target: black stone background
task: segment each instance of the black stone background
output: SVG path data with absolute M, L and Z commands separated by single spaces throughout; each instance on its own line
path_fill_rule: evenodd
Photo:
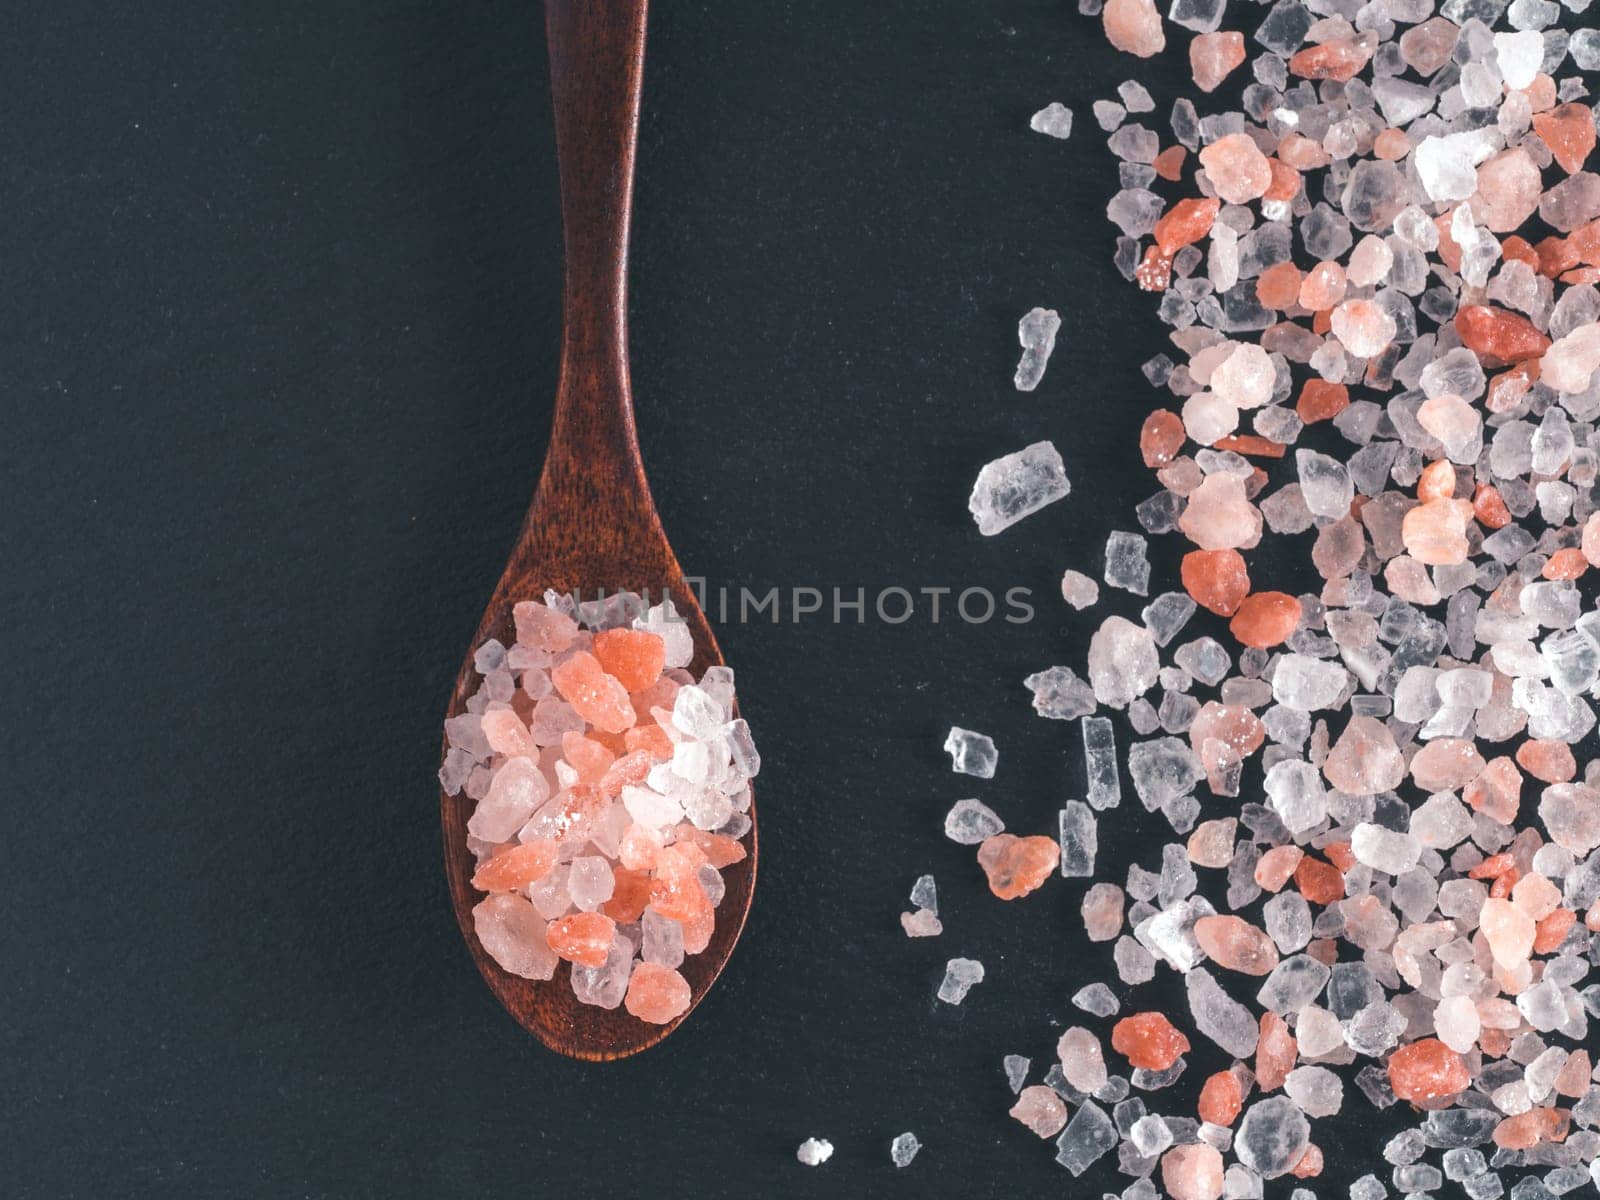
M 11 787 L 0 864 L 13 896 L 0 938 L 0 1191 L 12 1196 L 1089 1196 L 1127 1183 L 1107 1169 L 1072 1182 L 1008 1116 L 1002 1054 L 1032 1054 L 1040 1075 L 1083 983 L 1113 976 L 1109 950 L 1081 937 L 1079 880 L 1003 905 L 985 892 L 971 853 L 938 832 L 953 800 L 980 795 L 1019 832 L 1050 832 L 1060 801 L 1083 791 L 1076 726 L 1035 719 L 1020 678 L 1055 661 L 1080 666 L 1097 612 L 1072 614 L 1055 591 L 1063 567 L 1098 573 L 1104 539 L 1154 487 L 1137 459 L 1136 431 L 1153 398 L 1137 367 L 1163 344 L 1152 301 L 1115 276 L 1104 209 L 1116 172 L 1088 106 L 1133 75 L 1157 92 L 1159 127 L 1183 77 L 1184 41 L 1150 63 L 1112 53 L 1093 23 L 1059 0 L 662 0 L 651 14 L 630 308 L 640 440 L 664 521 L 689 572 L 730 588 L 1032 588 L 1037 617 L 1028 625 L 932 620 L 723 624 L 720 633 L 763 752 L 761 883 L 746 937 L 713 994 L 680 1033 L 638 1060 L 593 1067 L 551 1056 L 513 1024 L 478 981 L 445 901 L 433 776 L 447 688 L 537 479 L 555 383 L 560 257 L 548 80 L 537 4 L 303 0 L 163 6 L 20 0 L 0 36 L 0 331 L 6 419 L 0 442 L 0 605 Z M 978 537 L 964 503 L 981 464 L 1045 436 L 1063 449 L 1074 494 L 998 538 Z M 1012 390 L 1016 318 L 1036 303 L 1060 309 L 1066 325 L 1043 387 L 1029 397 Z M 1102 823 L 1102 863 L 1157 865 L 1164 823 L 1130 804 Z M 1376 1165 L 1377 1123 L 1318 1126 L 1331 1160 L 1322 1195 Z M 953 776 L 939 745 L 952 722 L 993 733 L 1003 756 L 992 783 Z M 908 943 L 896 919 L 922 871 L 938 876 L 945 935 Z M 932 999 L 947 957 L 981 957 L 990 974 L 960 1009 Z M 1054 98 L 1075 108 L 1079 131 L 1065 144 L 1028 132 L 1028 114 Z M 831 1137 L 838 1153 L 813 1173 L 792 1158 L 806 1135 Z M 910 1128 L 926 1146 L 909 1170 L 890 1167 L 888 1141 Z M 1175 556 L 1157 551 L 1157 580 L 1175 581 Z M 1182 1009 L 1166 973 L 1153 1003 Z

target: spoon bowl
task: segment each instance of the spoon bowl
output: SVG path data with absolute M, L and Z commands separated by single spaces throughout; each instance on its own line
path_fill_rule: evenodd
M 724 662 L 710 626 L 687 583 L 655 511 L 636 441 L 626 350 L 626 256 L 646 17 L 646 0 L 547 0 L 546 13 L 565 242 L 563 346 L 551 439 L 537 492 L 457 678 L 446 717 L 460 715 L 479 682 L 472 652 L 490 638 L 514 642 L 513 604 L 542 598 L 547 588 L 588 599 L 623 591 L 647 594 L 652 604 L 668 595 L 694 639 L 694 676 Z M 693 1012 L 719 974 L 741 933 L 752 899 L 758 855 L 754 804 L 749 811 L 751 827 L 742 840 L 748 855 L 722 871 L 725 889 L 709 945 L 678 968 L 692 991 L 688 1010 L 666 1024 L 647 1024 L 627 1012 L 580 1004 L 570 986 L 570 964 L 561 961 L 550 981 L 528 980 L 504 971 L 477 941 L 471 910 L 484 896 L 471 885 L 475 859 L 467 845 L 467 823 L 477 802 L 440 791 L 446 875 L 457 922 L 486 983 L 514 1018 L 549 1048 L 578 1059 L 605 1060 L 629 1056 L 659 1042 Z

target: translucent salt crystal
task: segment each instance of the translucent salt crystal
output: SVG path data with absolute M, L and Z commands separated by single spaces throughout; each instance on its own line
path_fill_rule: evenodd
M 641 956 L 644 961 L 675 969 L 682 964 L 685 955 L 683 935 L 683 927 L 680 922 L 661 915 L 648 906 L 641 917 L 641 933 L 642 939 Z
M 602 856 L 582 856 L 571 860 L 568 878 L 568 889 L 573 905 L 582 911 L 593 911 L 612 897 L 614 885 L 614 878 L 610 863 Z
M 1070 487 L 1060 454 L 1049 441 L 1041 441 L 989 463 L 980 471 L 969 499 L 969 507 L 980 532 L 987 536 L 996 534 L 1018 521 L 1070 493 Z
M 1258 1023 L 1245 1006 L 1232 999 L 1206 970 L 1196 967 L 1185 975 L 1185 986 L 1196 1029 L 1232 1056 L 1244 1058 L 1254 1054 L 1257 1045 Z
M 474 932 L 485 951 L 508 973 L 529 979 L 548 980 L 554 975 L 558 960 L 546 941 L 544 918 L 525 897 L 511 893 L 496 893 L 486 897 L 473 908 Z
M 1023 683 L 1033 694 L 1033 708 L 1042 717 L 1061 720 L 1081 717 L 1094 712 L 1096 705 L 1093 689 L 1070 668 L 1055 666 L 1028 676 Z
M 1075 1007 L 1100 1017 L 1114 1015 L 1120 1007 L 1116 997 L 1106 985 L 1098 981 L 1084 987 L 1074 994 L 1072 1001 Z
M 1091 807 L 1098 810 L 1113 808 L 1120 804 L 1121 791 L 1114 730 L 1111 720 L 1101 717 L 1085 717 L 1082 721 L 1082 738 L 1084 747 L 1086 778 L 1086 799 Z
M 1027 392 L 1035 390 L 1042 379 L 1049 359 L 1054 350 L 1056 338 L 1061 322 L 1058 314 L 1053 310 L 1035 307 L 1022 318 L 1018 327 L 1018 338 L 1023 351 L 1015 372 L 1014 383 L 1017 390 Z
M 942 923 L 935 913 L 925 908 L 919 908 L 912 912 L 902 912 L 900 918 L 902 928 L 906 936 L 914 938 L 936 936 L 942 933 Z
M 1104 579 L 1106 583 L 1141 596 L 1147 595 L 1151 568 L 1148 560 L 1146 539 L 1136 534 L 1122 531 L 1113 531 L 1106 541 Z
M 826 1139 L 810 1137 L 800 1144 L 796 1153 L 797 1160 L 807 1166 L 817 1166 L 827 1161 L 833 1154 L 834 1148 L 831 1142 Z
M 1081 906 L 1081 912 L 1086 934 L 1091 941 L 1102 942 L 1114 939 L 1121 932 L 1125 901 L 1124 892 L 1114 884 L 1102 882 L 1094 884 L 1085 894 Z
M 1081 801 L 1070 800 L 1059 813 L 1060 873 L 1065 877 L 1092 877 L 1098 845 L 1097 819 L 1089 806 Z
M 947 1004 L 958 1005 L 962 1003 L 972 986 L 982 981 L 984 977 L 984 967 L 980 961 L 959 957 L 948 960 L 946 971 L 937 993 L 937 998 Z
M 1041 1139 L 1056 1136 L 1067 1121 L 1067 1108 L 1058 1095 L 1049 1087 L 1042 1085 L 1035 1085 L 1023 1089 L 1009 1114 Z
M 1089 680 L 1098 699 L 1109 707 L 1124 708 L 1150 688 L 1156 681 L 1160 668 L 1158 652 L 1150 631 L 1122 617 L 1108 616 L 1091 638 L 1088 656 Z
M 1068 570 L 1063 574 L 1061 587 L 1063 599 L 1075 609 L 1080 611 L 1097 603 L 1099 596 L 1099 584 L 1091 578 L 1075 570 Z
M 571 987 L 575 997 L 580 1003 L 609 1010 L 615 1009 L 621 1005 L 626 994 L 636 945 L 626 934 L 617 930 L 603 965 L 599 967 L 586 967 L 573 963 L 571 970 Z
M 1119 1139 L 1117 1128 L 1109 1116 L 1092 1101 L 1085 1101 L 1073 1116 L 1057 1140 L 1056 1161 L 1075 1177 L 1082 1175 L 1096 1161 L 1116 1146 Z
M 891 1159 L 897 1168 L 903 1168 L 909 1165 L 919 1152 L 921 1144 L 913 1132 L 905 1132 L 898 1135 L 892 1140 L 890 1150 Z
M 989 779 L 994 777 L 998 756 L 993 740 L 985 735 L 958 727 L 952 726 L 942 747 L 951 757 L 953 772 Z
M 1012 1054 L 1004 1056 L 1003 1067 L 1008 1086 L 1013 1094 L 1019 1093 L 1022 1089 L 1031 1066 L 1031 1060 L 1024 1056 Z
M 1266 1179 L 1274 1179 L 1286 1173 L 1298 1163 L 1310 1142 L 1310 1129 L 1305 1114 L 1286 1096 L 1273 1096 L 1256 1103 L 1246 1111 L 1235 1138 L 1235 1149 L 1240 1161 Z
M 1419 840 L 1409 834 L 1397 832 L 1374 824 L 1364 822 L 1357 825 L 1351 834 L 1351 850 L 1357 861 L 1389 874 L 1398 875 L 1410 870 L 1418 862 L 1422 848 Z
M 1140 1154 L 1147 1157 L 1158 1155 L 1174 1142 L 1172 1130 L 1159 1115 L 1149 1114 L 1134 1122 L 1128 1133 L 1128 1139 Z
M 1477 188 L 1476 167 L 1494 152 L 1494 142 L 1486 131 L 1472 131 L 1426 137 L 1414 148 L 1412 162 L 1430 199 L 1439 202 L 1467 200 Z
M 977 799 L 964 799 L 956 802 L 945 817 L 944 834 L 951 840 L 964 845 L 974 845 L 1003 832 L 1005 828 L 1003 820 L 990 808 Z
M 1068 139 L 1072 130 L 1073 115 L 1070 109 L 1058 102 L 1053 102 L 1033 114 L 1030 120 L 1030 129 L 1060 139 Z
M 1308 1117 L 1329 1117 L 1339 1112 L 1343 1104 L 1343 1085 L 1338 1075 L 1324 1067 L 1308 1065 L 1299 1067 L 1289 1073 L 1284 1084 L 1285 1093 Z
M 679 615 L 669 595 L 659 604 L 650 607 L 645 614 L 632 620 L 632 627 L 637 630 L 653 633 L 663 638 L 665 652 L 664 666 L 668 669 L 679 669 L 687 667 L 693 656 L 693 636 L 686 622 Z
M 925 874 L 918 877 L 914 884 L 909 896 L 911 903 L 916 906 L 934 913 L 938 911 L 936 882 L 933 875 Z

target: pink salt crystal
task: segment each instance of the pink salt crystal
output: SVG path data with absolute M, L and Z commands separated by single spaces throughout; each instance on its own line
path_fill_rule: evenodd
M 1187 1037 L 1160 1012 L 1146 1012 L 1131 1015 L 1120 1020 L 1113 1028 L 1111 1040 L 1113 1048 L 1127 1059 L 1133 1067 L 1154 1071 L 1164 1071 L 1191 1047 Z
M 920 907 L 914 912 L 902 912 L 899 917 L 905 935 L 914 938 L 936 936 L 942 933 L 942 923 L 934 912 Z
M 1591 1061 L 1588 1052 L 1580 1048 L 1572 1053 L 1558 1073 L 1554 1082 L 1554 1089 L 1560 1095 L 1570 1098 L 1580 1098 L 1587 1094 L 1590 1084 Z
M 1231 72 L 1244 62 L 1246 53 L 1243 34 L 1235 31 L 1223 31 L 1197 35 L 1190 42 L 1189 55 L 1194 81 L 1201 90 L 1208 93 L 1216 89 Z
M 475 934 L 487 954 L 507 973 L 530 979 L 547 980 L 553 976 L 558 959 L 545 940 L 545 921 L 525 897 L 508 892 L 489 895 L 472 909 Z
M 1231 1126 L 1241 1111 L 1244 1093 L 1238 1078 L 1232 1070 L 1222 1070 L 1208 1077 L 1201 1090 L 1198 1103 L 1198 1114 L 1202 1121 L 1224 1127 Z
M 1425 744 L 1412 759 L 1410 770 L 1415 785 L 1427 792 L 1454 791 L 1463 787 L 1481 774 L 1486 764 L 1471 740 L 1460 738 L 1439 738 Z
M 1269 355 L 1261 346 L 1254 343 L 1240 343 L 1235 346 L 1211 373 L 1210 385 L 1217 394 L 1234 406 L 1241 408 L 1255 408 L 1267 403 L 1272 396 L 1276 380 L 1275 368 Z
M 660 914 L 687 924 L 702 919 L 711 909 L 710 902 L 699 882 L 695 865 L 681 846 L 673 845 L 662 848 L 656 855 L 655 876 L 651 890 L 651 906 Z
M 1482 420 L 1477 410 L 1460 397 L 1447 393 L 1428 398 L 1417 410 L 1417 419 L 1424 429 L 1442 443 L 1452 458 L 1472 450 L 1481 430 Z
M 1400 1099 L 1416 1102 L 1426 1102 L 1457 1094 L 1469 1087 L 1471 1079 L 1467 1066 L 1460 1055 L 1435 1038 L 1425 1038 L 1394 1050 L 1387 1066 L 1391 1088 Z
M 1283 1018 L 1274 1012 L 1268 1011 L 1261 1015 L 1255 1061 L 1255 1072 L 1258 1086 L 1263 1093 L 1272 1091 L 1282 1086 L 1298 1058 L 1297 1042 Z
M 1600 511 L 1590 515 L 1585 521 L 1581 535 L 1581 550 L 1586 560 L 1592 565 L 1600 565 Z
M 549 948 L 559 956 L 581 966 L 597 968 L 605 965 L 616 930 L 615 921 L 597 912 L 579 912 L 551 921 L 547 928 L 546 938 Z
M 1540 381 L 1556 391 L 1567 394 L 1581 393 L 1586 390 L 1595 371 L 1600 368 L 1600 324 L 1592 323 L 1574 329 L 1551 344 L 1540 362 Z
M 625 868 L 636 870 L 648 870 L 653 868 L 657 853 L 665 843 L 662 831 L 632 822 L 624 831 L 619 843 L 619 860 Z
M 1179 520 L 1180 528 L 1195 544 L 1206 550 L 1249 549 L 1259 542 L 1262 529 L 1262 514 L 1248 501 L 1243 480 L 1235 476 L 1218 472 L 1207 476 L 1189 496 L 1189 502 Z
M 1473 809 L 1502 824 L 1508 824 L 1514 820 L 1519 809 L 1522 778 L 1511 758 L 1500 756 L 1488 762 L 1483 773 L 1463 790 L 1463 798 Z
M 1100 882 L 1088 889 L 1081 903 L 1081 914 L 1087 935 L 1092 942 L 1110 941 L 1117 937 L 1122 928 L 1125 900 L 1124 892 L 1114 884 Z
M 1180 199 L 1157 221 L 1152 234 L 1161 254 L 1169 257 L 1185 246 L 1196 243 L 1210 231 L 1220 208 L 1220 202 L 1214 198 L 1191 198 Z
M 1229 623 L 1229 628 L 1235 639 L 1245 646 L 1261 649 L 1271 648 L 1285 641 L 1293 634 L 1301 619 L 1302 607 L 1298 599 L 1283 592 L 1264 591 L 1253 593 L 1243 601 Z
M 656 963 L 640 962 L 634 966 L 624 1002 L 627 1011 L 641 1020 L 654 1024 L 667 1024 L 688 1010 L 691 998 L 690 986 L 677 970 Z
M 1557 783 L 1568 782 L 1576 776 L 1577 766 L 1570 746 L 1560 741 L 1531 739 L 1521 744 L 1516 753 L 1516 761 L 1530 774 L 1546 783 Z
M 1511 899 L 1514 905 L 1533 919 L 1536 923 L 1556 910 L 1562 898 L 1561 890 L 1548 879 L 1538 873 L 1530 873 L 1523 876 L 1513 885 Z
M 1405 762 L 1389 730 L 1377 719 L 1367 716 L 1353 716 L 1323 763 L 1324 774 L 1334 787 L 1350 795 L 1373 795 L 1400 787 L 1405 773 Z
M 1441 1041 L 1456 1053 L 1468 1054 L 1475 1046 L 1482 1027 L 1476 1004 L 1470 996 L 1456 995 L 1441 1000 L 1434 1010 L 1434 1028 Z
M 1198 156 L 1215 193 L 1224 201 L 1231 204 L 1246 204 L 1264 195 L 1272 182 L 1272 171 L 1267 159 L 1253 139 L 1244 132 L 1224 136 L 1202 149 Z
M 1269 893 L 1277 893 L 1294 874 L 1304 856 L 1304 852 L 1300 847 L 1291 845 L 1272 848 L 1263 853 L 1256 866 L 1253 877 L 1256 884 Z
M 1245 974 L 1259 976 L 1269 974 L 1279 961 L 1278 952 L 1270 937 L 1262 930 L 1235 916 L 1229 915 L 1202 916 L 1194 925 L 1195 938 L 1206 955 L 1220 966 Z
M 541 603 L 533 601 L 524 601 L 513 605 L 513 617 L 518 642 L 532 648 L 552 653 L 566 648 L 578 635 L 578 625 L 572 618 Z
M 1032 1085 L 1022 1089 L 1016 1102 L 1009 1111 L 1009 1115 L 1021 1123 L 1042 1140 L 1053 1137 L 1065 1126 L 1068 1113 L 1067 1107 L 1054 1090 L 1046 1085 Z
M 1353 37 L 1337 38 L 1318 45 L 1303 48 L 1291 57 L 1288 65 L 1291 73 L 1305 79 L 1346 81 L 1354 77 L 1372 57 L 1377 47 L 1377 34 L 1369 31 Z
M 1041 836 L 1022 837 L 1001 833 L 985 839 L 978 849 L 977 859 L 987 876 L 991 892 L 1002 900 L 1010 900 L 1022 897 L 1037 889 L 1055 870 L 1059 860 L 1059 846 L 1054 838 Z
M 1596 127 L 1594 113 L 1587 105 L 1575 102 L 1562 105 L 1532 118 L 1534 131 L 1550 150 L 1562 169 L 1571 174 L 1581 170 L 1596 144 Z
M 478 867 L 472 878 L 473 887 L 484 892 L 511 892 L 522 891 L 547 875 L 555 865 L 558 857 L 559 843 L 546 839 L 536 839 L 505 847 L 495 853 Z
M 1427 606 L 1438 603 L 1441 597 L 1425 566 L 1409 556 L 1401 555 L 1393 559 L 1385 566 L 1384 577 L 1392 594 L 1410 603 Z
M 614 628 L 595 634 L 592 651 L 605 672 L 617 679 L 629 693 L 638 692 L 651 687 L 659 679 L 665 663 L 665 643 L 658 634 L 626 628 Z
M 491 749 L 497 754 L 509 757 L 536 755 L 537 751 L 529 735 L 528 728 L 511 708 L 485 710 L 481 717 L 482 731 Z
M 1190 861 L 1196 865 L 1216 869 L 1224 868 L 1232 861 L 1237 823 L 1236 818 L 1222 818 L 1202 822 L 1189 837 L 1186 848 Z
M 1464 500 L 1439 499 L 1420 505 L 1407 512 L 1402 524 L 1402 535 L 1407 551 L 1420 562 L 1430 566 L 1454 565 L 1465 561 L 1469 550 L 1466 532 L 1473 515 L 1473 504 Z
M 596 658 L 588 652 L 579 651 L 557 665 L 550 674 L 556 689 L 584 720 L 604 732 L 619 733 L 635 724 L 636 716 L 626 690 L 620 682 L 605 673 Z
M 1374 301 L 1363 299 L 1349 299 L 1332 310 L 1331 327 L 1333 334 L 1351 355 L 1364 359 L 1373 357 L 1386 348 L 1394 339 L 1397 329 L 1394 319 Z
M 1260 747 L 1265 737 L 1265 730 L 1259 718 L 1244 705 L 1225 705 L 1209 700 L 1200 710 L 1190 725 L 1189 740 L 1199 756 L 1212 790 L 1221 795 L 1224 791 L 1223 780 L 1230 767 L 1241 762 Z
M 1461 32 L 1455 23 L 1442 16 L 1435 16 L 1407 30 L 1398 40 L 1402 60 L 1424 77 L 1430 76 L 1448 61 Z
M 1509 900 L 1492 898 L 1485 901 L 1479 916 L 1480 929 L 1497 963 L 1504 968 L 1513 969 L 1526 962 L 1532 950 L 1536 930 L 1534 919 L 1519 909 Z
M 1245 560 L 1235 549 L 1194 550 L 1184 556 L 1180 568 L 1182 584 L 1191 597 L 1202 607 L 1221 616 L 1232 616 L 1249 591 L 1250 583 Z M 1600 546 L 1600 533 L 1596 533 L 1597 546 Z
M 1171 1147 L 1161 1158 L 1162 1181 L 1168 1195 L 1174 1200 L 1218 1200 L 1222 1193 L 1224 1181 L 1223 1156 L 1216 1148 L 1202 1141 L 1192 1144 Z
M 1151 57 L 1165 49 L 1165 39 L 1161 18 L 1152 0 L 1108 0 L 1102 11 L 1102 19 L 1107 38 L 1115 48 L 1142 58 Z
M 1298 300 L 1300 307 L 1314 311 L 1330 309 L 1345 298 L 1347 287 L 1345 271 L 1339 264 L 1332 262 L 1322 262 L 1307 273 L 1302 282 Z
M 1542 192 L 1542 185 L 1539 171 L 1525 150 L 1513 147 L 1498 153 L 1478 167 L 1477 188 L 1469 203 L 1474 219 L 1493 232 L 1504 233 L 1516 230 L 1537 211 Z

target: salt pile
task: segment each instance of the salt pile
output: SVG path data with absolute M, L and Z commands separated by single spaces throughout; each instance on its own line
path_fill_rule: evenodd
M 733 674 L 727 667 L 709 667 L 698 683 L 686 669 L 694 650 L 689 632 L 667 602 L 653 607 L 628 593 L 581 605 L 554 592 L 514 606 L 516 638 L 510 648 L 493 638 L 477 649 L 474 663 L 483 681 L 463 713 L 445 722 L 449 748 L 439 778 L 445 791 L 475 800 L 466 841 L 478 864 L 471 883 L 487 896 L 473 908 L 475 931 L 484 949 L 505 971 L 528 979 L 552 980 L 561 961 L 569 962 L 571 991 L 582 1004 L 625 1010 L 644 1022 L 667 1023 L 688 1010 L 691 988 L 677 968 L 708 945 L 725 889 L 720 870 L 745 858 L 751 788 L 760 763 L 746 722 L 734 716 Z
M 1064 806 L 1054 837 L 1008 830 L 981 800 L 961 800 L 945 820 L 1001 899 L 1018 900 L 1059 874 L 1083 890 L 1079 912 L 1118 982 L 1082 985 L 1073 1000 L 1085 1023 L 1066 1030 L 1040 1083 L 1020 1055 L 1006 1059 L 1014 1116 L 1072 1174 L 1122 1175 L 1124 1200 L 1249 1198 L 1277 1188 L 1303 1200 L 1326 1163 L 1316 1124 L 1355 1105 L 1411 1108 L 1414 1125 L 1382 1147 L 1341 1147 L 1369 1159 L 1351 1197 L 1442 1192 L 1533 1200 L 1600 1183 L 1600 1075 L 1586 1041 L 1600 993 L 1589 972 L 1600 946 L 1600 763 L 1577 750 L 1595 731 L 1600 635 L 1592 567 L 1600 565 L 1600 173 L 1589 172 L 1597 126 L 1581 71 L 1600 69 L 1600 37 L 1580 0 L 1384 0 L 1345 5 L 1278 0 L 1232 30 L 1223 0 L 1083 0 L 1116 49 L 1146 58 L 1183 39 L 1197 92 L 1145 125 L 1156 103 L 1132 81 L 1092 110 L 1120 164 L 1121 189 L 1108 206 L 1120 272 L 1158 298 L 1172 346 L 1144 374 L 1173 398 L 1144 419 L 1138 450 L 1160 489 L 1135 510 L 1143 533 L 1107 531 L 1104 597 L 1117 608 L 1154 593 L 1138 616 L 1105 615 L 1080 661 L 1043 665 L 1025 681 L 1040 717 L 1080 724 L 1084 791 Z M 983 468 L 970 506 L 986 536 L 1068 494 L 1061 457 L 1045 441 Z M 1111 880 L 1097 854 L 1099 827 L 1125 800 L 1124 780 L 1138 804 L 1170 825 L 1175 840 Z M 1166 1013 L 1138 1003 L 1140 983 L 1181 975 L 1186 1003 Z M 1155 577 L 1145 535 L 1184 540 L 1178 581 Z M 1065 602 L 1084 610 L 1103 598 L 1092 577 L 1074 569 L 1062 579 Z M 1270 542 L 1299 567 L 1274 580 L 1256 552 Z M 1242 107 L 1202 113 L 1195 100 L 1242 86 Z M 983 975 L 952 959 L 941 996 Z M 1187 1056 L 1228 1063 L 1201 1077 Z

